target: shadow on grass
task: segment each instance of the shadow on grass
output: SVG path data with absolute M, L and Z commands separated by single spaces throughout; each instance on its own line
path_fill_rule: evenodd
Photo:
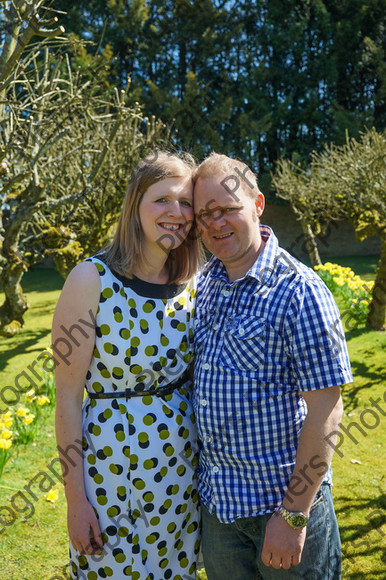
M 42 268 L 32 267 L 26 272 L 22 278 L 21 283 L 23 291 L 26 294 L 30 292 L 48 292 L 62 289 L 64 282 L 64 280 L 56 270 L 49 268 Z M 2 290 L 1 283 L 0 285 L 0 293 Z
M 362 391 L 368 392 L 369 388 L 375 385 L 384 383 L 384 376 L 382 376 L 382 369 L 379 369 L 379 373 L 377 373 L 370 371 L 370 367 L 364 363 L 354 361 L 350 363 L 354 377 L 362 377 L 369 380 L 359 386 L 352 385 L 352 383 L 342 386 L 341 389 L 345 411 L 350 412 L 354 411 L 360 404 L 360 395 Z
M 45 307 L 41 307 L 40 305 L 35 305 L 30 307 L 29 312 L 31 317 L 35 315 L 35 311 L 37 313 L 39 317 L 41 317 L 47 315 L 51 317 L 53 316 L 53 313 L 57 303 L 57 302 L 56 298 L 55 300 L 51 300 L 47 302 Z
M 64 280 L 56 270 L 48 268 L 35 268 L 30 269 L 23 277 L 22 282 L 23 291 L 26 293 L 31 292 L 46 292 L 60 290 L 64 284 Z
M 372 530 L 377 530 L 380 537 L 386 537 L 386 531 L 382 531 L 382 526 L 386 524 L 386 495 L 381 492 L 379 496 L 367 500 L 363 499 L 356 499 L 351 497 L 339 496 L 338 500 L 341 507 L 337 508 L 335 505 L 335 511 L 337 515 L 345 513 L 349 511 L 356 510 L 360 511 L 364 510 L 368 511 L 365 524 L 357 524 L 345 526 L 340 524 L 339 527 L 343 541 L 350 542 L 359 538 L 366 534 Z
M 355 580 L 363 578 L 369 579 L 370 577 L 368 572 L 361 573 L 358 569 L 354 559 L 364 557 L 368 558 L 379 554 L 381 561 L 384 561 L 385 554 L 383 549 L 386 533 L 382 527 L 386 524 L 386 494 L 380 493 L 379 497 L 368 500 L 358 500 L 346 497 L 339 497 L 339 504 L 343 503 L 342 507 L 335 509 L 337 515 L 345 513 L 349 511 L 355 510 L 367 512 L 366 519 L 366 523 L 343 525 L 340 520 L 339 527 L 342 542 L 342 546 L 344 558 L 343 563 L 344 579 L 349 578 Z M 384 579 L 384 571 L 381 572 L 371 571 L 371 578 L 382 576 Z
M 383 366 L 377 365 L 373 357 L 380 348 L 372 339 L 374 335 L 374 330 L 366 328 L 363 324 L 358 328 L 353 329 L 346 332 L 346 338 L 348 343 L 352 340 L 360 339 L 359 340 L 363 347 L 355 356 L 354 361 L 351 357 L 351 367 L 354 378 L 359 379 L 361 384 L 349 384 L 341 387 L 345 410 L 348 412 L 355 410 L 359 405 L 360 395 L 362 391 L 366 392 L 372 386 L 385 383 L 385 372 Z
M 10 338 L 1 337 L 0 342 L 0 371 L 6 368 L 9 376 L 12 371 L 13 366 L 13 362 L 18 356 L 28 354 L 34 356 L 40 354 L 43 349 L 41 342 L 47 337 L 47 343 L 50 343 L 51 321 L 57 298 L 57 292 L 62 288 L 64 281 L 55 269 L 35 268 L 31 268 L 24 276 L 22 281 L 23 291 L 27 297 L 31 296 L 32 303 L 25 316 L 25 326 L 20 333 Z M 21 367 L 18 371 L 14 370 L 14 377 L 22 370 Z M 32 293 L 36 293 L 34 297 L 32 299 Z M 4 383 L 1 380 L 0 386 Z M 8 378 L 8 382 L 13 379 Z
M 20 343 L 12 347 L 12 338 L 8 340 L 9 348 L 4 352 L 0 354 L 0 370 L 3 370 L 12 358 L 17 356 L 26 352 L 42 352 L 42 347 L 36 347 L 38 341 L 50 334 L 51 330 L 49 329 L 32 332 L 26 332 L 23 336 L 23 341 Z M 37 348 L 29 348 L 31 347 L 35 347 Z
M 367 580 L 378 577 L 385 578 L 385 569 L 377 571 L 373 569 L 371 571 L 361 572 L 358 568 L 358 560 L 363 559 L 375 559 L 385 563 L 385 553 L 383 548 L 384 538 L 380 535 L 370 534 L 364 539 L 362 538 L 355 540 L 350 543 L 343 543 L 342 549 L 343 561 L 343 574 L 342 578 L 354 580 L 362 579 Z
M 364 326 L 364 323 L 360 323 L 362 324 L 357 326 L 359 327 L 355 327 L 351 329 L 347 329 L 345 332 L 346 340 L 348 341 L 355 338 L 372 333 L 375 331 Z

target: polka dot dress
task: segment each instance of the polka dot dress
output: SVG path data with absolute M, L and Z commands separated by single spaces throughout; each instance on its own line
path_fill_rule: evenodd
M 195 470 L 197 459 L 196 429 L 191 403 L 191 384 L 188 380 L 182 387 L 163 397 L 151 395 L 130 398 L 86 399 L 83 408 L 84 477 L 86 493 L 97 514 L 104 543 L 103 554 L 91 556 L 81 555 L 70 546 L 71 577 L 92 580 L 103 578 L 146 580 L 179 580 L 196 578 L 196 562 L 199 549 L 199 512 Z M 195 288 L 190 285 L 159 285 L 123 277 L 107 268 L 100 256 L 89 259 L 98 269 L 101 281 L 101 295 L 96 317 L 96 342 L 86 381 L 87 391 L 97 393 L 122 391 L 126 389 L 141 390 L 163 386 L 180 378 L 189 365 L 192 355 L 192 321 L 195 299 Z

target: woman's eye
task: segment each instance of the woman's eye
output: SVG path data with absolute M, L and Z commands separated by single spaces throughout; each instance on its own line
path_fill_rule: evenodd
M 192 207 L 192 204 L 187 200 L 183 200 L 181 203 L 181 205 L 183 205 L 187 207 Z
M 158 203 L 165 203 L 167 201 L 166 198 L 160 198 L 155 200 L 157 204 Z

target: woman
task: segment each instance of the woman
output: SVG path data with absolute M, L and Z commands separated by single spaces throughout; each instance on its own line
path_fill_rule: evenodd
M 154 157 L 143 160 L 135 170 L 128 189 L 114 239 L 105 251 L 76 266 L 66 281 L 55 312 L 53 324 L 53 342 L 72 336 L 73 347 L 69 364 L 58 364 L 56 370 L 57 400 L 56 426 L 58 447 L 62 461 L 68 507 L 68 523 L 72 577 L 90 580 L 101 578 L 168 579 L 194 578 L 199 544 L 199 519 L 195 472 L 196 452 L 196 434 L 190 398 L 190 382 L 187 373 L 192 354 L 191 332 L 195 293 L 193 275 L 202 260 L 201 244 L 192 232 L 193 213 L 192 204 L 192 160 L 157 151 Z M 76 455 L 82 441 L 82 458 Z M 84 386 L 88 395 L 83 404 Z

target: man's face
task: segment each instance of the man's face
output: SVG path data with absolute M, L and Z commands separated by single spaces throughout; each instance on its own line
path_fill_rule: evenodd
M 231 195 L 220 182 L 224 179 L 223 175 L 210 177 L 198 178 L 194 190 L 194 209 L 199 231 L 206 248 L 213 254 L 222 261 L 228 272 L 234 271 L 240 276 L 246 273 L 255 261 L 259 251 L 261 243 L 259 227 L 259 220 L 264 208 L 264 197 L 261 193 L 254 199 L 240 187 Z

